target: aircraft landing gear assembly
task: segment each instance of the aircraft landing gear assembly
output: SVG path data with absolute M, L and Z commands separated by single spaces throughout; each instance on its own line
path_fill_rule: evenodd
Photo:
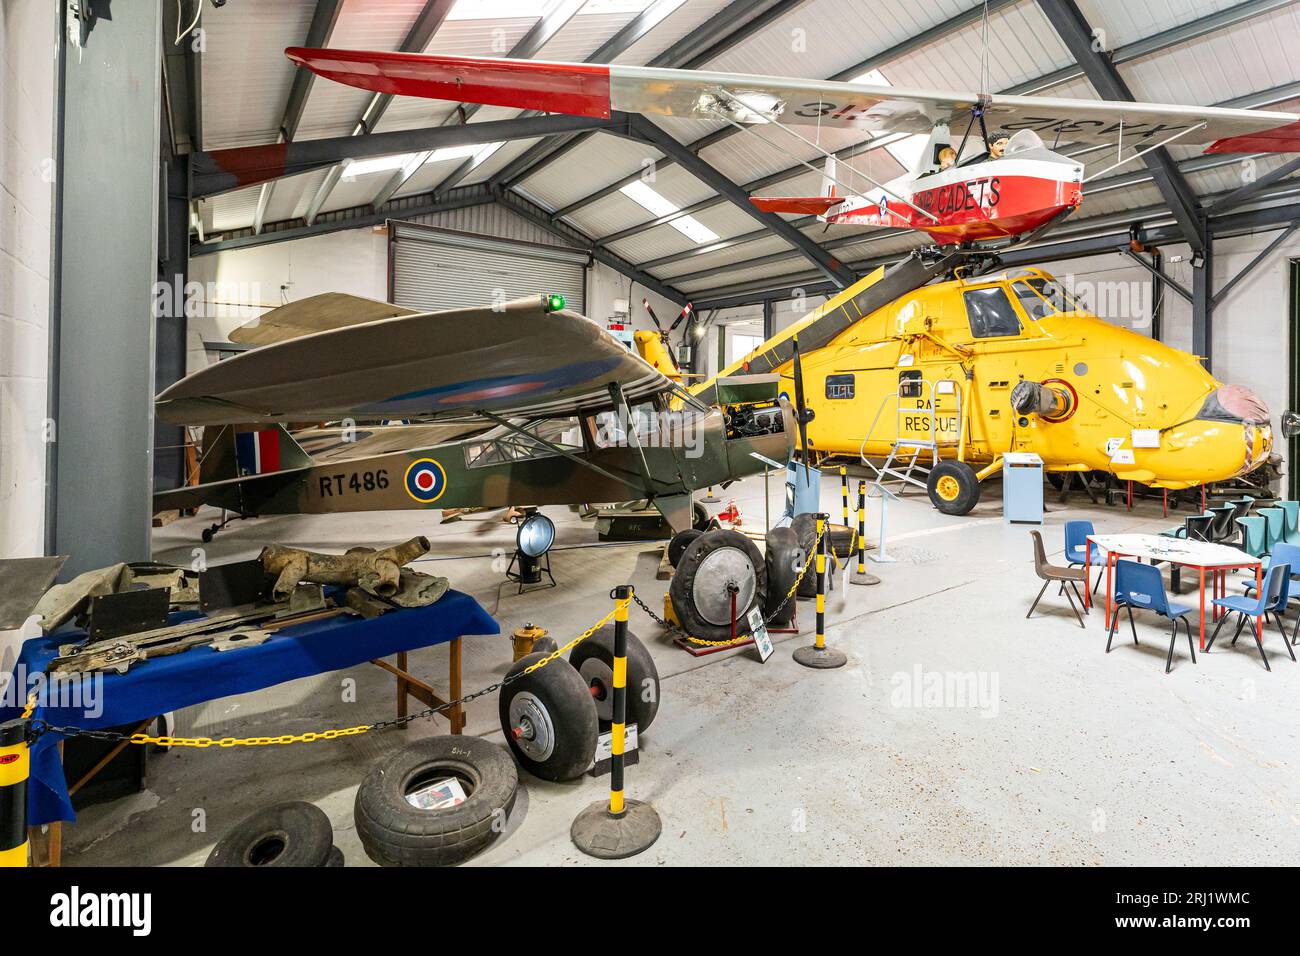
M 930 470 L 927 482 L 927 490 L 931 503 L 942 513 L 950 515 L 964 515 L 970 512 L 979 501 L 981 493 L 981 483 L 974 469 L 963 461 L 942 461 Z

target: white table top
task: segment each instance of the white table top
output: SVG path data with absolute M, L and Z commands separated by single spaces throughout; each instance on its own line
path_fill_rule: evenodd
M 1240 549 L 1225 545 L 1147 533 L 1093 535 L 1089 538 L 1098 548 L 1108 552 L 1117 552 L 1125 556 L 1131 556 L 1207 568 L 1260 564 L 1260 559 L 1252 556 Z

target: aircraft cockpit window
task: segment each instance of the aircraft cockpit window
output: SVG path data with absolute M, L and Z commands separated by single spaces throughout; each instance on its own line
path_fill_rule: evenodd
M 1022 308 L 1031 320 L 1037 321 L 1056 312 L 1053 306 L 1036 291 L 1029 283 L 1022 281 L 1013 282 L 1013 288 Z
M 482 440 L 465 444 L 466 465 L 471 468 L 550 457 L 560 454 L 551 445 L 567 451 L 579 452 L 583 450 L 581 430 L 577 417 L 543 419 L 527 423 L 517 423 L 519 430 L 498 427 L 487 433 Z
M 964 296 L 972 335 L 976 338 L 1014 336 L 1020 334 L 1021 326 L 1014 308 L 1004 288 L 999 285 L 966 292 Z
M 1044 143 L 1040 136 L 1031 129 L 1021 129 L 1011 136 L 1004 153 L 1007 156 L 1033 149 L 1044 149 Z
M 1025 281 L 1044 299 L 1049 302 L 1057 312 L 1070 312 L 1078 310 L 1078 306 L 1074 301 L 1064 290 L 1058 282 L 1040 278 L 1030 278 Z

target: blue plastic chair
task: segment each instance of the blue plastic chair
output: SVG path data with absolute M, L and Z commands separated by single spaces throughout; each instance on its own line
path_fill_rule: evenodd
M 1095 530 L 1092 522 L 1087 520 L 1076 520 L 1067 522 L 1064 529 L 1065 537 L 1065 555 L 1069 566 L 1084 566 L 1088 564 L 1099 570 L 1104 563 L 1104 558 L 1101 551 L 1095 544 L 1091 545 L 1089 560 L 1085 563 L 1085 548 L 1089 536 L 1095 535 Z M 1094 594 L 1101 579 L 1100 574 L 1093 586 Z
M 1283 543 L 1276 546 L 1273 553 L 1263 558 L 1262 569 L 1265 573 L 1275 564 L 1289 564 L 1292 569 L 1291 577 L 1292 585 L 1289 596 L 1294 597 L 1300 596 L 1300 562 L 1300 544 Z M 1256 588 L 1255 577 L 1252 570 L 1243 582 L 1246 595 L 1253 594 Z
M 1194 608 L 1169 602 L 1160 570 L 1154 566 L 1127 559 L 1120 559 L 1115 565 L 1115 610 L 1109 629 L 1106 653 L 1110 652 L 1111 644 L 1118 622 L 1120 608 L 1126 608 L 1135 645 L 1138 641 L 1133 616 L 1133 609 L 1149 610 L 1171 621 L 1171 640 L 1167 658 L 1166 673 L 1170 672 L 1179 621 L 1185 626 L 1192 662 L 1196 663 L 1195 648 L 1187 616 Z
M 1288 602 L 1291 577 L 1291 565 L 1273 562 L 1263 582 L 1262 594 L 1254 598 L 1244 596 L 1232 596 L 1214 599 L 1214 605 L 1237 614 L 1239 622 L 1231 645 L 1235 645 L 1245 624 L 1273 615 L 1291 659 L 1297 660 L 1291 642 L 1287 637 L 1282 616 Z M 1272 671 L 1262 643 L 1261 628 L 1252 627 L 1252 632 L 1266 669 Z M 1224 614 L 1205 648 L 1206 654 L 1210 651 L 1215 639 L 1230 615 Z

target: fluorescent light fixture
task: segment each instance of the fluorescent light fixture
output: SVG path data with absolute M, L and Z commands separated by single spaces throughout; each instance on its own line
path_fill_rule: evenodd
M 652 213 L 658 218 L 677 213 L 681 209 L 641 180 L 637 180 L 621 188 L 622 193 Z M 719 238 L 717 234 L 692 216 L 682 216 L 668 224 L 698 244 L 715 241 Z

